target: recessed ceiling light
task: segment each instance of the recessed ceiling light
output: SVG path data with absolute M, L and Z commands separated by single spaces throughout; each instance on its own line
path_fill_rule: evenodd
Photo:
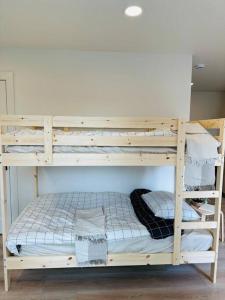
M 143 11 L 141 7 L 137 6 L 130 6 L 126 8 L 125 11 L 125 15 L 129 16 L 130 17 L 136 17 L 141 15 Z
M 194 69 L 198 70 L 199 69 L 204 69 L 205 68 L 205 64 L 202 63 L 194 65 Z
M 195 83 L 191 82 L 191 86 L 195 85 L 193 84 Z

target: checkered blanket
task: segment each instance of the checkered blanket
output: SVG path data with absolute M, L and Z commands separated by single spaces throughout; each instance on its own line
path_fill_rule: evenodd
M 30 246 L 43 244 L 46 245 L 64 245 L 66 244 L 75 245 L 76 211 L 97 208 L 103 208 L 105 216 L 105 222 L 107 241 L 116 241 L 133 238 L 148 236 L 149 234 L 145 226 L 140 223 L 135 214 L 128 194 L 113 192 L 102 192 L 98 193 L 88 192 L 74 192 L 71 193 L 45 194 L 30 202 L 27 206 L 11 226 L 7 238 L 7 247 L 11 253 L 17 255 L 21 246 Z
M 131 202 L 132 204 L 137 217 L 142 224 L 146 227 L 150 234 L 153 239 L 163 239 L 174 234 L 174 220 L 172 219 L 163 219 L 155 216 L 154 214 L 149 207 L 142 198 L 141 195 L 144 194 L 151 192 L 150 190 L 142 189 L 135 189 L 130 195 Z

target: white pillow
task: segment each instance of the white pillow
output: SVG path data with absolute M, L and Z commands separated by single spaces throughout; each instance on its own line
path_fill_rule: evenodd
M 142 197 L 154 214 L 155 216 L 160 217 L 166 219 L 174 219 L 175 203 L 175 198 L 173 193 L 162 191 L 157 191 L 155 192 L 150 192 L 142 195 Z M 189 221 L 198 220 L 201 218 L 200 217 L 196 211 L 184 200 L 183 201 L 183 214 L 182 219 L 185 221 Z

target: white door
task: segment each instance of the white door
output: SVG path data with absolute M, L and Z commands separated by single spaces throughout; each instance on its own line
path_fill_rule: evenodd
M 4 80 L 0 80 L 0 113 L 3 114 L 7 114 L 7 98 L 6 85 L 6 81 Z
M 0 114 L 6 114 L 7 112 L 7 102 L 6 85 L 6 81 L 0 80 Z M 2 224 L 1 213 L 0 214 L 0 234 L 2 231 Z M 1 212 L 1 208 L 0 207 L 0 212 Z
M 16 174 L 17 172 L 16 168 L 11 168 L 7 170 L 7 184 L 8 190 L 7 189 L 8 202 L 8 210 L 9 214 L 8 219 L 10 223 L 11 223 L 14 218 L 18 215 L 18 205 L 16 187 L 17 178 Z M 7 103 L 10 101 L 7 97 L 7 85 L 5 80 L 0 80 L 0 114 L 8 114 L 9 112 L 9 108 L 11 107 L 12 103 Z M 2 228 L 1 211 L 0 212 L 0 233 L 2 232 Z

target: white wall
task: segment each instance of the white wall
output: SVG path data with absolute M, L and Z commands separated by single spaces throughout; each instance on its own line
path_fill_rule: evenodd
M 225 117 L 225 92 L 192 92 L 191 99 L 191 119 L 194 120 L 201 119 L 220 118 Z
M 190 110 L 190 88 L 192 61 L 190 55 L 142 54 L 87 52 L 79 52 L 63 50 L 41 50 L 1 49 L 0 54 L 0 68 L 4 70 L 13 71 L 15 75 L 15 87 L 16 113 L 31 114 L 80 115 L 125 116 L 165 116 L 189 118 Z M 99 168 L 74 168 L 57 168 L 57 172 L 50 168 L 42 169 L 40 181 L 41 192 L 85 190 L 92 191 L 112 190 L 130 192 L 133 188 L 142 187 L 157 189 L 173 190 L 173 169 L 169 167 L 161 168 L 109 168 L 105 167 Z M 27 203 L 32 196 L 33 181 L 29 170 L 20 168 L 18 186 L 20 210 Z M 25 173 L 27 174 L 26 179 L 21 175 Z

